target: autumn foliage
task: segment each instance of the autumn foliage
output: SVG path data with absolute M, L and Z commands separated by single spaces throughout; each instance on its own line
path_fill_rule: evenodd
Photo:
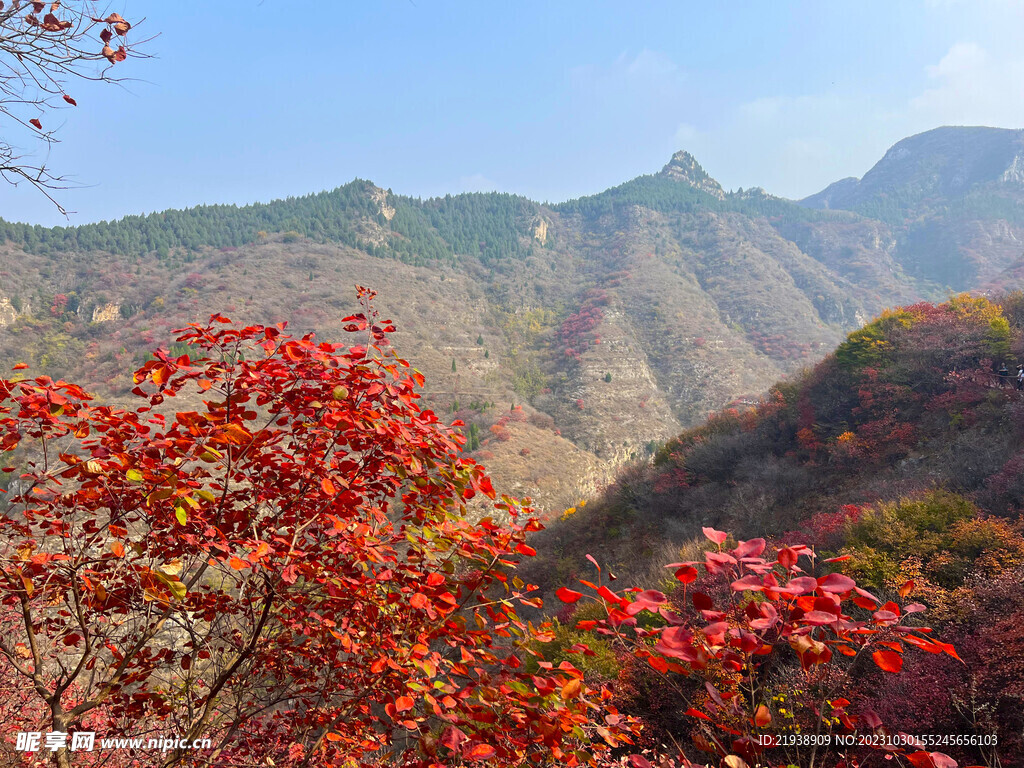
M 678 764 L 686 767 L 715 755 L 729 765 L 858 766 L 858 737 L 872 738 L 885 732 L 877 712 L 854 707 L 846 696 L 851 689 L 851 670 L 869 664 L 888 674 L 898 674 L 912 651 L 959 658 L 953 645 L 937 639 L 917 620 L 925 605 L 882 600 L 841 573 L 827 571 L 845 557 L 820 562 L 811 548 L 793 543 L 767 555 L 765 539 L 742 541 L 727 549 L 727 533 L 705 527 L 704 534 L 714 545 L 701 560 L 669 564 L 679 585 L 672 591 L 628 589 L 617 592 L 601 579 L 602 571 L 595 561 L 597 581 L 579 580 L 586 593 L 562 587 L 557 593 L 560 600 L 573 605 L 586 595 L 602 607 L 602 618 L 580 620 L 575 627 L 605 635 L 614 647 L 634 657 L 657 674 L 676 695 L 676 710 L 692 720 L 689 745 L 676 744 Z M 881 744 L 892 755 L 905 755 L 913 765 L 956 766 L 946 754 L 931 752 L 911 739 Z M 786 734 L 811 737 L 811 744 L 795 745 L 786 741 Z M 836 736 L 848 736 L 850 748 L 836 747 Z M 899 590 L 901 600 L 914 590 L 910 581 Z M 647 766 L 647 758 L 634 758 L 634 765 Z
M 461 456 L 462 436 L 417 403 L 422 377 L 387 347 L 391 326 L 372 311 L 372 292 L 360 290 L 366 311 L 345 320 L 354 340 L 350 346 L 288 336 L 282 326 L 236 327 L 221 315 L 185 329 L 176 338 L 194 353 L 176 357 L 160 351 L 136 373 L 135 407 L 117 408 L 95 401 L 74 384 L 42 378 L 0 379 L 0 437 L 9 485 L 0 519 L 0 680 L 6 765 L 39 758 L 11 751 L 15 731 L 94 731 L 103 736 L 212 738 L 212 751 L 52 753 L 54 764 L 293 766 L 401 764 L 576 764 L 629 741 L 634 725 L 608 706 L 609 691 L 588 686 L 572 663 L 553 664 L 531 657 L 551 633 L 518 618 L 517 604 L 539 605 L 529 587 L 508 573 L 519 557 L 533 554 L 524 537 L 538 526 L 528 510 L 505 498 L 495 503 L 495 517 L 469 522 L 464 504 L 476 495 L 495 497 L 484 469 Z

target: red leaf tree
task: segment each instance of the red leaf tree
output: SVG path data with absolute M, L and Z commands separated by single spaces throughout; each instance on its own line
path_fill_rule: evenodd
M 507 497 L 495 505 L 498 518 L 472 523 L 465 517 L 465 500 L 494 493 L 481 467 L 459 455 L 464 438 L 417 403 L 422 377 L 387 347 L 391 324 L 376 317 L 367 290 L 359 289 L 367 311 L 346 320 L 359 342 L 349 347 L 285 335 L 283 326 L 237 328 L 222 316 L 182 331 L 177 340 L 198 352 L 195 359 L 159 353 L 136 373 L 138 407 L 119 409 L 96 402 L 75 385 L 45 378 L 0 381 L 0 441 L 10 482 L 0 526 L 0 701 L 19 703 L 4 713 L 5 739 L 20 731 L 95 731 L 101 736 L 212 738 L 209 751 L 100 755 L 109 764 L 319 765 L 366 764 L 382 759 L 426 765 L 478 760 L 501 766 L 560 760 L 571 765 L 629 739 L 633 725 L 606 706 L 609 691 L 589 689 L 571 664 L 524 664 L 526 649 L 551 637 L 516 616 L 518 602 L 537 605 L 530 588 L 507 574 L 519 555 L 532 554 L 523 537 L 539 524 Z M 61 749 L 51 755 L 58 766 L 89 765 L 98 755 Z

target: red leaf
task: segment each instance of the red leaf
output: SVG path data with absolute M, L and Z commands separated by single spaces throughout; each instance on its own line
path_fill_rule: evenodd
M 900 597 L 905 597 L 909 595 L 915 588 L 915 584 L 913 580 L 909 580 L 900 587 L 899 592 Z
M 410 605 L 414 608 L 423 610 L 427 605 L 429 600 L 424 594 L 416 592 L 410 599 Z
M 644 757 L 638 754 L 631 754 L 628 758 L 628 762 L 631 768 L 652 768 L 651 762 Z
M 794 567 L 798 560 L 798 553 L 792 548 L 787 547 L 780 550 L 777 557 L 778 563 L 788 570 Z
M 893 651 L 885 650 L 881 650 L 873 652 L 872 657 L 878 667 L 884 671 L 892 673 L 897 673 L 901 671 L 903 664 L 903 660 L 901 656 Z
M 77 104 L 76 100 L 71 97 L 67 94 L 63 95 L 63 100 L 69 104 L 73 106 L 77 106 Z
M 34 118 L 29 120 L 30 124 L 37 129 L 42 130 L 42 126 L 40 121 L 38 119 Z
M 843 593 L 853 590 L 856 585 L 855 581 L 849 577 L 836 573 L 832 573 L 817 580 L 818 588 L 826 592 L 833 593 Z
M 607 587 L 602 585 L 598 590 L 598 595 L 608 602 L 619 602 L 621 598 Z
M 720 545 L 724 543 L 728 537 L 727 533 L 708 527 L 703 527 L 702 532 L 709 540 L 718 545 Z
M 695 709 L 691 707 L 686 710 L 683 714 L 689 716 L 699 718 L 711 722 L 713 722 L 712 718 L 706 714 Z
M 812 577 L 799 577 L 793 579 L 784 586 L 786 590 L 796 594 L 807 594 L 814 591 L 818 586 L 818 582 Z
M 746 557 L 759 557 L 763 552 L 766 546 L 766 541 L 762 538 L 757 538 L 746 541 L 741 541 L 738 545 L 732 552 L 733 556 L 739 559 Z
M 337 493 L 336 488 L 330 478 L 325 477 L 321 481 L 321 487 L 324 493 L 329 496 L 333 496 Z
M 830 624 L 836 621 L 838 617 L 831 613 L 818 610 L 813 610 L 806 613 L 801 620 L 805 623 L 814 626 L 820 626 Z
M 441 745 L 453 750 L 458 750 L 461 745 L 467 740 L 465 733 L 458 728 L 453 726 L 449 726 L 442 733 L 440 740 Z
M 734 592 L 751 591 L 763 591 L 764 587 L 763 581 L 763 577 L 753 574 L 751 574 L 730 583 L 730 587 Z
M 692 566 L 684 566 L 675 571 L 675 578 L 684 584 L 688 584 L 694 582 L 699 575 L 697 569 Z
M 668 601 L 666 597 L 662 592 L 655 590 L 645 590 L 635 595 L 635 602 L 647 605 L 659 606 L 664 604 Z
M 575 603 L 582 597 L 582 593 L 563 587 L 557 590 L 556 595 L 561 602 L 570 604 Z

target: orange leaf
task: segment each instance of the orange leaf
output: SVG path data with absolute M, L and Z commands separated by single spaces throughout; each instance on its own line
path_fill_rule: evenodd
M 334 496 L 336 493 L 336 489 L 333 483 L 330 478 L 323 478 L 321 482 L 321 487 L 324 493 L 329 496 Z
M 582 687 L 581 679 L 575 678 L 568 682 L 562 687 L 561 696 L 566 701 L 579 697 Z
M 492 759 L 496 756 L 496 752 L 494 748 L 487 744 L 478 743 L 464 753 L 464 758 L 471 760 L 488 760 Z
M 396 710 L 401 713 L 411 710 L 414 706 L 414 701 L 411 697 L 405 696 L 401 696 L 396 699 L 395 706 Z
M 761 704 L 756 709 L 754 717 L 754 722 L 757 727 L 764 727 L 771 723 L 772 719 L 769 709 L 765 705 Z

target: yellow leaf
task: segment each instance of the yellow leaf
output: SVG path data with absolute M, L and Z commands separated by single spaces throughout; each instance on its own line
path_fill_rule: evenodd
M 173 560 L 158 566 L 156 570 L 161 573 L 170 576 L 177 576 L 182 572 L 183 564 L 180 559 Z

